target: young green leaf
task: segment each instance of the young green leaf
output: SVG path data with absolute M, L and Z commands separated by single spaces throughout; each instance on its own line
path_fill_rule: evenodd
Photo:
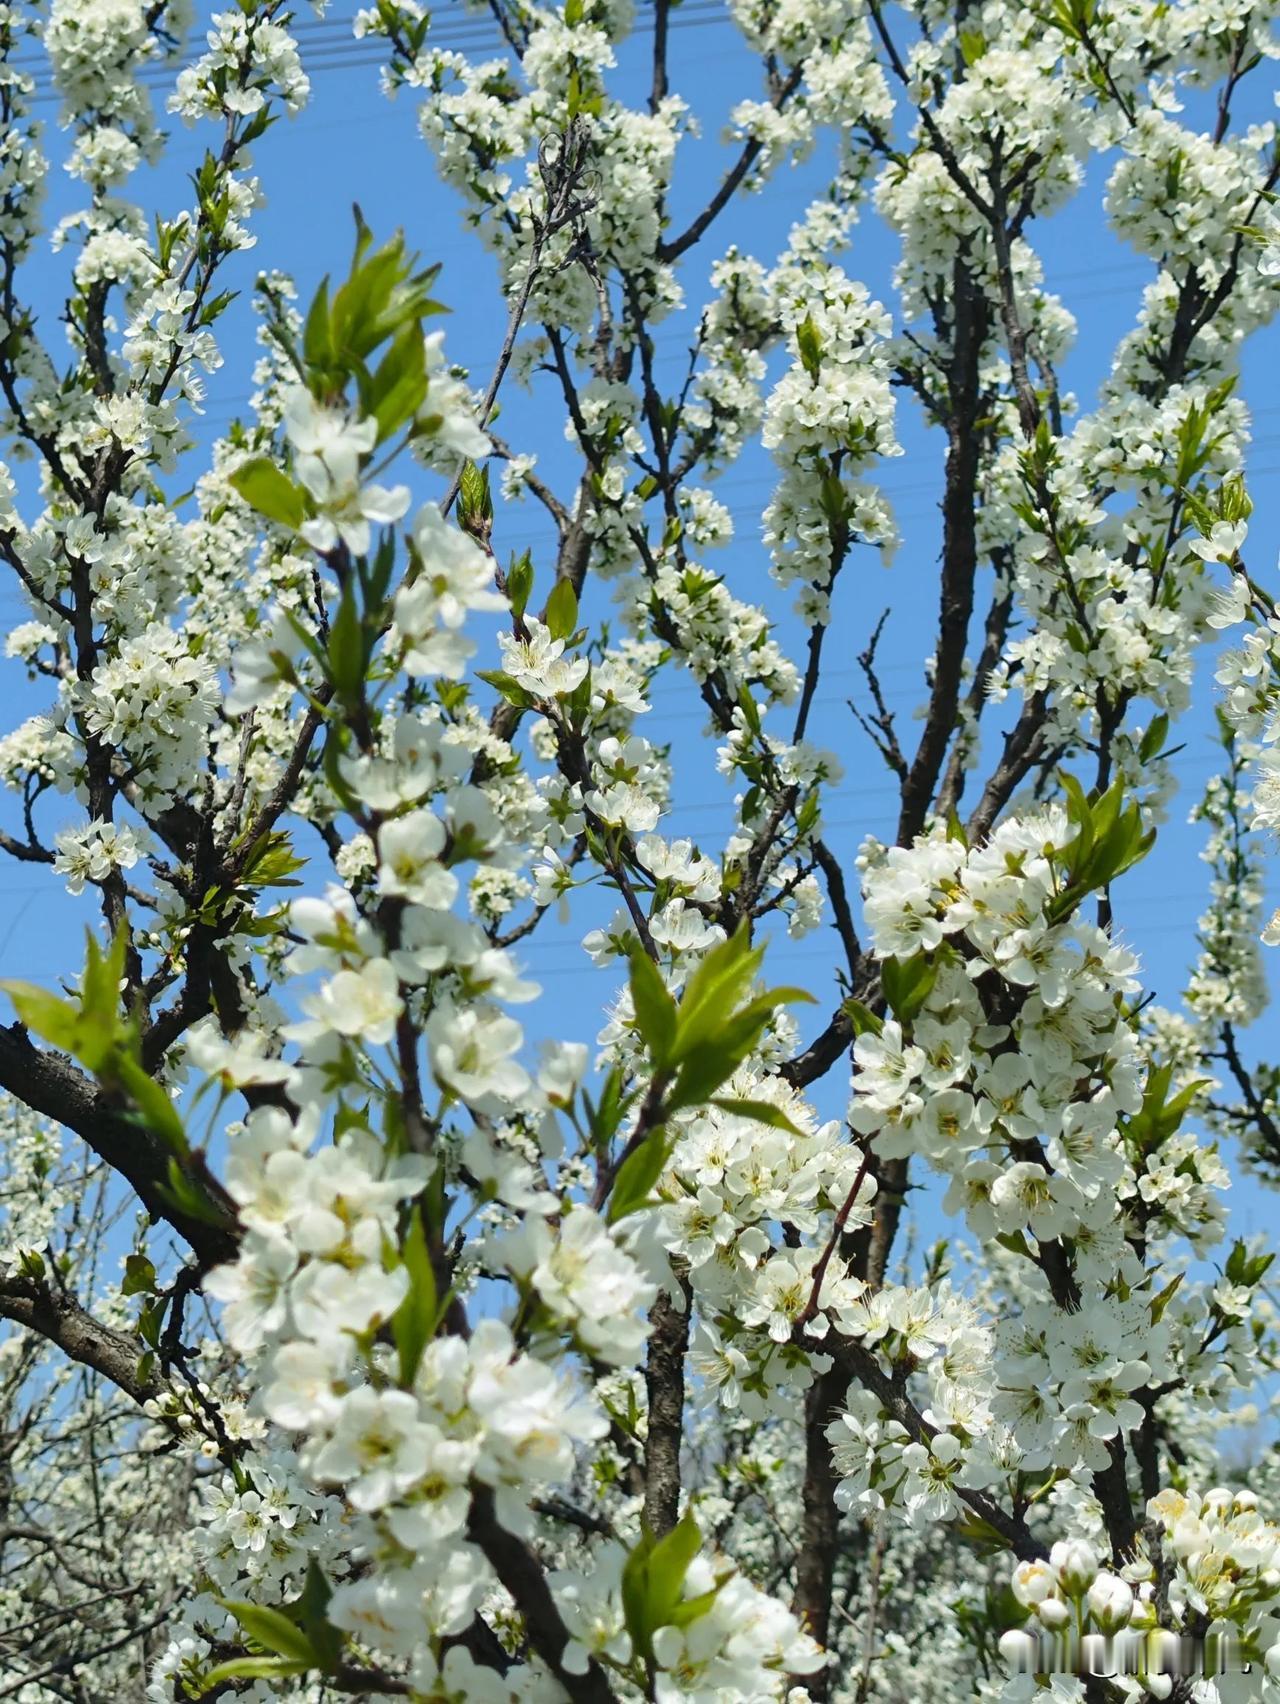
M 204 1697 L 232 1680 L 243 1679 L 282 1679 L 305 1673 L 312 1666 L 308 1663 L 273 1657 L 252 1656 L 232 1659 L 217 1665 L 203 1674 L 199 1683 L 201 1689 L 198 1697 Z
M 421 1212 L 415 1206 L 411 1212 L 409 1225 L 401 1250 L 402 1259 L 409 1276 L 409 1288 L 391 1323 L 399 1361 L 400 1383 L 405 1388 L 411 1387 L 423 1354 L 436 1325 L 438 1303 L 435 1276 L 427 1245 Z
M 546 624 L 553 639 L 566 640 L 575 632 L 578 620 L 578 599 L 571 580 L 566 577 L 558 578 L 548 598 L 546 609 Z
M 272 1653 L 309 1667 L 320 1667 L 317 1651 L 303 1629 L 281 1610 L 238 1600 L 219 1600 L 224 1608 L 234 1617 L 249 1638 Z
M 229 482 L 250 507 L 267 519 L 296 531 L 307 517 L 306 493 L 265 456 L 258 456 L 244 463 L 228 476 Z
M 665 1127 L 661 1126 L 649 1133 L 621 1164 L 615 1177 L 609 1199 L 608 1222 L 614 1223 L 649 1204 L 654 1187 L 665 1168 L 671 1147 L 671 1140 Z
M 715 1097 L 708 1103 L 724 1111 L 800 1137 L 804 1134 L 780 1108 L 769 1102 L 747 1098 Z
M 631 953 L 630 989 L 637 1027 L 648 1051 L 654 1071 L 659 1073 L 664 1070 L 675 1040 L 677 1020 L 677 1008 L 656 967 L 638 943 Z

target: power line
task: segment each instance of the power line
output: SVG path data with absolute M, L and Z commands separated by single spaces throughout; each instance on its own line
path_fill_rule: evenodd
M 325 37 L 300 56 L 304 72 L 365 68 L 385 62 L 390 54 L 389 44 L 379 37 Z M 426 47 L 463 51 L 490 47 L 504 54 L 510 51 L 499 31 L 486 20 L 460 19 L 436 25 L 427 40 Z M 152 89 L 168 86 L 181 71 L 197 64 L 209 49 L 205 44 L 167 60 L 148 61 L 133 73 L 142 86 Z M 721 0 L 687 0 L 668 20 L 668 30 L 686 30 L 708 24 L 733 22 Z M 62 100 L 63 96 L 54 83 L 51 67 L 32 77 L 36 87 L 30 98 L 33 104 Z M 631 33 L 642 36 L 653 30 L 653 0 L 642 0 L 642 12 L 650 15 L 638 17 Z M 49 66 L 42 54 L 12 61 L 15 66 Z M 297 38 L 305 26 L 301 23 L 292 32 Z M 328 21 L 350 27 L 351 20 Z
M 568 956 L 558 963 L 534 962 L 527 965 L 533 977 L 556 978 L 596 976 L 612 972 L 625 978 L 626 961 L 613 956 L 603 963 L 583 962 L 588 956 L 583 948 L 560 938 L 529 936 L 513 949 L 522 960 L 534 949 L 566 952 Z M 787 962 L 827 960 L 835 970 L 843 960 L 840 942 L 831 933 L 825 932 L 826 943 L 798 944 L 782 933 L 772 934 L 766 940 L 771 962 L 776 966 L 781 957 Z M 1183 932 L 1194 938 L 1196 926 L 1192 921 L 1127 925 L 1125 917 L 1118 917 L 1113 926 L 1113 933 L 1123 945 L 1153 935 Z M 1117 909 L 1132 908 L 1141 904 L 1202 901 L 1207 905 L 1209 897 L 1205 891 L 1195 890 L 1190 893 L 1117 899 Z M 558 927 L 568 931 L 574 927 L 571 921 Z M 831 925 L 819 925 L 817 932 L 829 931 Z

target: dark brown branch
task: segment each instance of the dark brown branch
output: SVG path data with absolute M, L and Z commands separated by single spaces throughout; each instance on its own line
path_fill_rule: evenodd
M 139 1377 L 139 1365 L 147 1347 L 140 1339 L 96 1320 L 68 1293 L 26 1275 L 0 1279 L 0 1316 L 40 1334 L 70 1358 L 100 1374 L 139 1404 L 158 1396 L 161 1387 L 154 1377 Z
M 688 1342 L 691 1295 L 683 1279 L 684 1307 L 679 1310 L 664 1290 L 651 1310 L 645 1374 L 648 1403 L 647 1433 L 645 1443 L 645 1481 L 644 1516 L 650 1530 L 660 1537 L 672 1529 L 679 1518 L 685 1387 L 684 1365 Z
M 238 1241 L 230 1212 L 222 1224 L 210 1224 L 190 1216 L 169 1202 L 163 1194 L 171 1154 L 165 1144 L 132 1119 L 72 1063 L 59 1054 L 35 1048 L 22 1025 L 0 1026 L 0 1086 L 27 1105 L 79 1135 L 97 1155 L 126 1179 L 154 1219 L 166 1221 L 183 1237 L 206 1267 L 233 1258 Z
M 939 628 L 931 695 L 917 751 L 903 784 L 897 835 L 898 845 L 908 846 L 925 825 L 954 729 L 974 595 L 977 558 L 974 502 L 981 437 L 976 429 L 981 352 L 989 330 L 989 309 L 962 253 L 956 259 L 953 275 L 953 319 L 945 485 L 943 501 L 943 538 Z
M 570 1638 L 548 1586 L 543 1568 L 523 1542 L 500 1525 L 495 1515 L 493 1492 L 481 1485 L 474 1489 L 467 1534 L 481 1550 L 522 1616 L 529 1643 L 575 1704 L 616 1704 L 615 1694 L 596 1659 L 589 1659 L 586 1672 L 579 1675 L 566 1669 L 562 1660 Z
M 679 237 L 659 245 L 658 260 L 665 265 L 678 258 L 696 244 L 729 202 L 748 174 L 763 150 L 764 143 L 755 137 L 747 143 L 709 203 Z M 799 86 L 803 75 L 803 65 L 796 65 L 774 92 L 770 103 L 779 112 Z

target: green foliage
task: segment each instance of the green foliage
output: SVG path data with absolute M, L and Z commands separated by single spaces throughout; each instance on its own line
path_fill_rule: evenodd
M 1138 1163 L 1142 1162 L 1148 1154 L 1156 1152 L 1180 1127 L 1182 1121 L 1197 1095 L 1208 1083 L 1208 1079 L 1196 1079 L 1170 1098 L 1173 1069 L 1171 1063 L 1151 1067 L 1145 1088 L 1141 1107 L 1137 1113 L 1121 1118 L 1119 1126 Z
M 668 991 L 656 966 L 637 944 L 631 955 L 630 985 L 636 1028 L 648 1052 L 661 1102 L 654 1126 L 625 1158 L 613 1183 L 608 1214 L 613 1222 L 647 1204 L 652 1189 L 665 1166 L 672 1140 L 665 1123 L 673 1112 L 710 1103 L 779 1128 L 795 1130 L 781 1110 L 767 1103 L 733 1098 L 716 1099 L 714 1094 L 756 1047 L 774 1011 L 782 1004 L 812 1001 L 806 991 L 785 987 L 761 993 L 739 1007 L 763 961 L 763 948 L 753 948 L 744 925 L 733 936 L 710 951 L 693 971 L 678 1003 Z
M 125 1276 L 121 1284 L 122 1293 L 127 1296 L 140 1293 L 148 1293 L 154 1291 L 156 1283 L 156 1273 L 153 1263 L 144 1255 L 136 1252 L 127 1255 L 125 1265 Z
M 710 1104 L 725 1112 L 751 1120 L 796 1136 L 804 1134 L 781 1109 L 769 1102 L 746 1098 L 728 1097 L 713 1097 Z
M 365 379 L 362 372 L 357 372 L 362 409 L 366 416 L 375 419 L 377 426 L 375 445 L 381 445 L 393 437 L 403 426 L 416 419 L 427 397 L 428 386 L 425 343 L 419 322 L 415 317 L 396 337 L 372 374 Z
M 822 345 L 818 332 L 811 315 L 807 315 L 795 328 L 795 332 L 798 354 L 803 367 L 807 374 L 816 381 L 821 367 Z
M 64 998 L 32 984 L 11 980 L 0 983 L 25 1027 L 77 1061 L 106 1086 L 124 1093 L 132 1103 L 139 1123 L 163 1140 L 174 1154 L 185 1155 L 188 1147 L 182 1122 L 166 1090 L 144 1071 L 139 1060 L 139 1033 L 136 1021 L 125 1013 L 121 998 L 126 952 L 124 936 L 119 936 L 105 955 L 90 933 L 79 998 Z
M 101 1074 L 122 1042 L 125 1027 L 120 998 L 120 988 L 124 973 L 125 945 L 121 936 L 104 955 L 92 933 L 87 938 L 87 955 L 79 999 L 67 999 L 32 984 L 16 980 L 0 981 L 0 987 L 10 998 L 21 1022 L 31 1031 L 80 1063 L 96 1076 Z
M 239 1623 L 248 1642 L 263 1649 L 269 1655 L 252 1654 L 223 1663 L 202 1675 L 200 1696 L 205 1696 L 224 1682 L 244 1678 L 282 1678 L 316 1670 L 332 1673 L 339 1665 L 344 1637 L 327 1619 L 327 1609 L 332 1593 L 315 1558 L 311 1559 L 300 1596 L 278 1609 L 239 1600 L 218 1600 Z
M 636 1098 L 635 1094 L 625 1092 L 625 1078 L 621 1067 L 614 1063 L 606 1076 L 598 1101 L 594 1103 L 586 1090 L 582 1090 L 582 1100 L 593 1145 L 598 1153 L 606 1152 Z
M 578 621 L 578 599 L 571 580 L 563 577 L 557 580 L 548 599 L 546 610 L 546 623 L 553 639 L 568 640 L 576 630 Z
M 936 981 L 940 962 L 920 952 L 906 959 L 887 957 L 880 965 L 880 978 L 882 990 L 889 1008 L 902 1024 L 909 1024 L 922 1010 Z
M 513 677 L 502 671 L 476 670 L 477 677 L 494 687 L 505 700 L 516 708 L 527 709 L 536 707 L 538 703 L 536 697 L 519 684 Z
M 282 1610 L 238 1600 L 220 1600 L 224 1608 L 234 1616 L 247 1636 L 268 1651 L 309 1667 L 319 1665 L 319 1655 L 305 1631 Z
M 614 1224 L 631 1213 L 651 1204 L 652 1191 L 667 1163 L 674 1138 L 664 1124 L 654 1129 L 628 1154 L 619 1167 L 610 1193 L 607 1217 Z
M 198 1697 L 204 1697 L 225 1686 L 227 1682 L 239 1679 L 282 1679 L 306 1673 L 311 1664 L 282 1658 L 253 1656 L 228 1660 L 205 1672 L 200 1679 Z
M 655 1070 L 662 1071 L 671 1055 L 676 1039 L 678 1024 L 677 1007 L 652 959 L 638 946 L 631 955 L 630 988 L 636 1026 L 645 1045 Z
M 701 1547 L 701 1535 L 695 1520 L 688 1514 L 660 1540 L 646 1527 L 624 1564 L 621 1583 L 624 1618 L 633 1647 L 647 1666 L 654 1662 L 653 1640 L 658 1631 L 667 1626 L 686 1627 L 710 1610 L 724 1581 L 691 1599 L 683 1599 L 684 1584 L 690 1567 Z
M 257 456 L 243 463 L 228 476 L 229 482 L 250 507 L 265 518 L 294 531 L 302 525 L 308 514 L 309 500 L 307 492 L 292 480 L 267 456 Z
M 463 530 L 471 534 L 487 537 L 493 518 L 493 509 L 488 470 L 468 460 L 464 464 L 459 478 L 458 497 L 458 520 Z
M 1276 1257 L 1275 1252 L 1251 1252 L 1246 1242 L 1238 1238 L 1233 1245 L 1224 1267 L 1224 1274 L 1230 1283 L 1251 1288 L 1257 1285 L 1266 1274 Z
M 765 992 L 739 1006 L 763 961 L 763 948 L 752 947 L 744 925 L 734 935 L 707 953 L 692 973 L 677 1006 L 654 967 L 637 947 L 631 958 L 631 992 L 637 1015 L 637 1026 L 649 1052 L 655 1074 L 676 1078 L 663 1103 L 666 1113 L 705 1103 L 754 1049 L 775 1009 L 784 1004 L 813 1002 L 807 991 L 785 987 Z
M 1167 714 L 1161 713 L 1154 717 L 1142 736 L 1139 746 L 1139 758 L 1144 764 L 1153 761 L 1164 750 L 1169 728 L 1169 718 Z
M 842 1002 L 842 1010 L 851 1022 L 855 1038 L 866 1033 L 879 1036 L 883 1029 L 883 1019 L 863 1003 L 851 997 Z
M 362 414 L 378 414 L 376 403 L 390 398 L 407 376 L 418 372 L 416 355 L 410 355 L 406 333 L 412 333 L 420 343 L 420 321 L 444 310 L 430 295 L 440 267 L 416 270 L 417 257 L 408 250 L 402 232 L 372 253 L 372 235 L 356 207 L 356 242 L 348 278 L 330 298 L 328 279 L 323 282 L 310 307 L 305 324 L 303 350 L 312 391 L 319 398 L 341 392 L 352 377 L 358 383 Z M 368 359 L 382 344 L 390 342 L 391 369 L 369 371 Z M 415 413 L 418 405 L 414 403 L 385 433 L 386 437 Z M 393 419 L 397 410 L 384 407 L 387 419 Z M 378 415 L 380 430 L 384 425 L 383 415 Z
M 287 1613 L 301 1627 L 314 1651 L 318 1654 L 320 1668 L 331 1671 L 339 1661 L 343 1641 L 341 1633 L 327 1621 L 327 1612 L 332 1592 L 316 1559 L 311 1557 L 302 1590 L 297 1598 L 286 1606 Z
M 1077 778 L 1065 771 L 1059 775 L 1066 797 L 1068 815 L 1077 832 L 1072 842 L 1057 858 L 1065 884 L 1048 909 L 1049 922 L 1061 922 L 1073 912 L 1090 892 L 1106 887 L 1145 856 L 1154 842 L 1155 830 L 1144 830 L 1140 809 L 1136 803 L 1125 804 L 1122 782 L 1117 781 L 1104 792 L 1086 795 Z
M 423 1354 L 437 1326 L 439 1309 L 435 1276 L 427 1244 L 423 1218 L 415 1203 L 399 1255 L 409 1275 L 409 1288 L 391 1323 L 398 1356 L 401 1387 L 411 1387 Z
M 519 557 L 514 557 L 507 571 L 507 590 L 513 618 L 517 621 L 522 619 L 527 609 L 534 582 L 534 569 L 531 553 L 526 549 Z
M 1187 410 L 1178 432 L 1177 460 L 1173 476 L 1174 487 L 1182 493 L 1184 504 L 1192 518 L 1208 533 L 1215 519 L 1236 520 L 1247 517 L 1251 504 L 1241 512 L 1237 507 L 1239 496 L 1244 498 L 1242 482 L 1237 479 L 1224 482 L 1225 502 L 1220 492 L 1215 513 L 1202 497 L 1189 489 L 1192 483 L 1209 465 L 1227 433 L 1226 426 L 1210 431 L 1237 383 L 1233 375 L 1215 386 L 1201 403 L 1192 404 Z M 1180 165 L 1180 156 L 1174 155 L 1175 169 Z

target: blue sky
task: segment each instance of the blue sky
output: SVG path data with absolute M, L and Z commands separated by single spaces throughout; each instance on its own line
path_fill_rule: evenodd
M 259 241 L 227 281 L 246 292 L 218 329 L 226 364 L 212 379 L 202 439 L 220 430 L 247 403 L 254 352 L 248 298 L 258 267 L 293 272 L 304 304 L 322 275 L 347 265 L 355 201 L 378 237 L 401 225 L 425 259 L 444 263 L 437 293 L 454 311 L 444 325 L 448 350 L 484 385 L 496 356 L 504 322 L 491 264 L 466 228 L 458 201 L 435 181 L 431 156 L 416 134 L 414 99 L 382 96 L 371 50 L 341 45 L 343 12 L 318 31 L 306 18 L 304 62 L 314 71 L 312 103 L 299 118 L 279 124 L 255 150 L 267 201 L 253 222 Z M 890 570 L 867 550 L 841 580 L 835 600 L 838 627 L 810 735 L 839 751 L 846 778 L 826 799 L 827 839 L 848 869 L 865 832 L 890 833 L 897 793 L 845 704 L 862 687 L 852 663 L 884 606 L 892 609 L 880 652 L 886 694 L 910 738 L 936 603 L 941 443 L 903 398 L 898 432 L 906 453 L 886 467 L 883 486 L 894 498 L 905 542 Z M 1117 915 L 1160 1002 L 1173 1004 L 1194 951 L 1193 929 L 1206 895 L 1200 833 L 1183 820 L 1214 765 L 1211 670 L 1202 668 L 1197 705 L 1178 730 L 1187 750 L 1173 761 L 1183 790 L 1150 858 L 1117 894 Z M 1134 315 L 1151 268 L 1108 233 L 1100 204 L 1109 161 L 1101 161 L 1071 207 L 1031 231 L 1049 278 L 1080 322 L 1064 382 L 1088 408 Z M 757 69 L 725 16 L 694 1 L 672 36 L 672 84 L 700 119 L 704 137 L 681 147 L 671 210 L 678 225 L 703 204 L 733 154 L 720 138 L 731 105 L 759 92 Z M 676 375 L 711 264 L 732 241 L 769 264 L 785 243 L 788 227 L 823 185 L 822 151 L 811 162 L 779 171 L 760 195 L 738 202 L 686 263 L 684 282 L 692 312 L 672 318 L 659 332 L 659 370 Z M 0 974 L 47 982 L 78 968 L 91 905 L 69 901 L 53 877 L 16 864 L 0 873 Z M 552 998 L 520 1013 L 532 1034 L 591 1040 L 617 980 L 613 970 L 596 971 L 576 943 L 614 904 L 597 891 L 579 896 L 570 928 L 551 927 L 528 946 L 523 962 Z M 694 835 L 714 854 L 731 825 L 731 789 L 714 771 L 714 742 L 704 733 L 701 705 L 689 677 L 671 674 L 640 731 L 673 744 L 678 781 L 666 833 Z M 785 639 L 800 636 L 786 596 L 769 582 L 758 522 L 771 485 L 768 457 L 750 451 L 718 486 L 739 527 L 736 543 L 708 558 L 738 596 L 765 602 Z M 1243 393 L 1255 410 L 1255 445 L 1249 466 L 1256 509 L 1248 554 L 1254 574 L 1270 574 L 1280 537 L 1271 490 L 1280 465 L 1280 406 L 1271 383 L 1279 347 L 1275 328 L 1256 339 L 1244 368 Z M 553 399 L 545 392 L 532 399 L 511 385 L 503 394 L 502 434 L 517 448 L 537 448 L 541 473 L 568 490 L 573 468 Z M 214 135 L 208 126 L 188 132 L 176 123 L 165 164 L 134 179 L 133 194 L 151 211 L 173 212 L 189 200 L 185 179 Z M 822 1023 L 832 998 L 833 936 L 826 930 L 770 949 L 769 977 L 808 984 L 821 1002 L 806 1022 Z M 892 308 L 893 238 L 868 209 L 841 264 Z M 43 335 L 56 350 L 64 260 L 41 252 L 26 269 L 25 297 L 39 305 Z M 537 509 L 501 510 L 493 543 L 501 555 L 532 544 L 545 589 L 551 569 Z M 0 662 L 7 727 L 44 704 L 15 663 Z M 647 92 L 649 37 L 641 34 L 624 54 L 616 88 L 639 105 Z M 1234 1227 L 1247 1231 L 1276 1225 L 1269 1198 L 1252 1189 L 1236 1189 Z M 81 188 L 56 168 L 50 173 L 49 223 L 81 204 Z M 848 1085 L 838 1071 L 816 1093 L 822 1112 L 839 1115 Z M 497 32 L 476 18 L 464 26 L 468 41 L 497 54 Z M 1270 114 L 1265 88 L 1241 111 L 1258 120 Z M 2 613 L 25 619 L 6 586 Z M 435 15 L 456 30 L 461 14 L 444 6 Z M 195 459 L 174 490 L 190 485 L 200 466 Z M 67 799 L 58 826 L 78 819 Z M 51 149 L 60 161 L 63 141 L 51 130 Z M 1009 719 L 993 717 L 991 738 Z

